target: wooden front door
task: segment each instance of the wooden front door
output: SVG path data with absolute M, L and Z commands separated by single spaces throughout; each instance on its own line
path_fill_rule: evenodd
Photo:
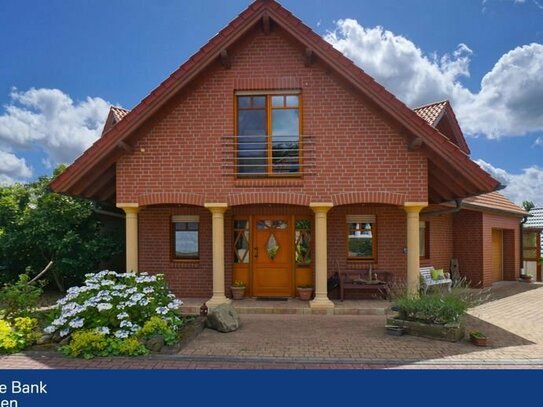
M 503 280 L 503 235 L 502 230 L 496 229 L 492 229 L 492 275 L 491 282 L 494 282 Z
M 254 217 L 253 228 L 253 249 L 252 258 L 253 282 L 252 292 L 254 296 L 291 296 L 293 292 L 293 277 L 292 220 L 292 216 L 259 216 Z

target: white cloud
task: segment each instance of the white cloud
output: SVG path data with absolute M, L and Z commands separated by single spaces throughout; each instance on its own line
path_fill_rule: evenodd
M 543 136 L 538 136 L 540 137 L 537 137 L 532 146 L 533 147 L 543 147 Z
M 466 44 L 460 44 L 452 53 L 439 56 L 435 54 L 427 55 L 410 40 L 379 27 L 365 28 L 354 19 L 337 20 L 335 30 L 326 34 L 324 38 L 353 61 L 404 102 L 412 107 L 442 99 L 450 99 L 454 107 L 463 130 L 468 134 L 477 135 L 482 134 L 489 138 L 498 138 L 504 136 L 518 136 L 543 130 L 543 78 L 543 44 L 534 43 L 516 48 L 503 55 L 483 78 L 479 92 L 472 92 L 461 83 L 461 79 L 470 75 L 469 67 L 472 51 Z
M 475 162 L 480 166 L 497 180 L 507 187 L 500 192 L 519 205 L 525 200 L 533 201 L 538 206 L 543 206 L 543 168 L 537 166 L 533 166 L 523 169 L 521 174 L 512 174 L 500 168 L 495 167 L 491 164 L 481 159 Z
M 32 170 L 28 167 L 24 158 L 19 158 L 12 154 L 4 151 L 0 151 L 0 161 L 2 164 L 0 167 L 0 185 L 8 185 L 20 181 L 24 181 L 32 176 Z
M 35 150 L 45 153 L 45 158 L 41 161 L 49 167 L 53 167 L 60 163 L 70 163 L 87 148 L 99 137 L 109 109 L 110 104 L 101 98 L 94 98 L 88 97 L 83 101 L 74 102 L 68 95 L 57 89 L 38 89 L 32 88 L 26 91 L 20 91 L 14 88 L 10 94 L 10 102 L 4 106 L 5 111 L 0 117 L 0 183 L 7 184 L 18 181 L 28 180 L 32 175 L 32 171 L 28 167 L 25 160 L 15 155 L 25 150 Z

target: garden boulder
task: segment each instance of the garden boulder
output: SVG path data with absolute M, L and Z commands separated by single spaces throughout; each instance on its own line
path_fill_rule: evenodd
M 234 331 L 238 329 L 240 325 L 240 320 L 238 314 L 232 305 L 228 304 L 221 304 L 211 310 L 208 314 L 206 322 L 206 326 L 211 329 L 226 333 Z

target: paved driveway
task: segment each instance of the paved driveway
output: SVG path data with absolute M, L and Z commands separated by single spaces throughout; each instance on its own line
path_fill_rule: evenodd
M 0 368 L 422 368 L 468 368 L 472 367 L 503 368 L 543 368 L 543 286 L 503 283 L 495 288 L 494 300 L 473 309 L 466 320 L 467 328 L 481 330 L 489 335 L 491 342 L 489 348 L 478 348 L 466 341 L 451 343 L 407 336 L 391 337 L 384 334 L 385 316 L 254 315 L 242 315 L 242 326 L 238 331 L 227 334 L 206 330 L 177 355 L 133 358 L 108 358 L 89 361 L 67 359 L 54 354 L 31 353 L 0 357 Z

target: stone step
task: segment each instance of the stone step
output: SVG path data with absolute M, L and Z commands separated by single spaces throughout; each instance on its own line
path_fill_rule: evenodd
M 307 302 L 296 301 L 296 303 L 289 302 L 284 302 L 272 304 L 268 303 L 262 304 L 254 300 L 242 300 L 238 301 L 233 301 L 233 305 L 239 314 L 286 314 L 309 315 L 387 315 L 390 311 L 390 303 L 383 301 L 377 301 L 373 304 L 367 302 L 351 305 L 354 301 L 351 301 L 349 305 L 338 302 L 334 308 L 330 310 L 312 309 Z M 203 302 L 195 303 L 191 301 L 185 301 L 184 305 L 180 308 L 183 314 L 192 315 L 198 315 L 200 311 L 200 307 Z

